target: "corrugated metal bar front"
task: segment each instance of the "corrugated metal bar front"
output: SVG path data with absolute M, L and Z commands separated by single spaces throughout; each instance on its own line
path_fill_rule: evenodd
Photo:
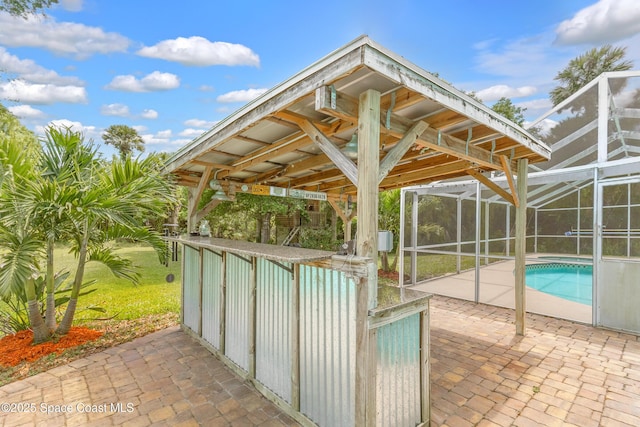
M 353 426 L 355 422 L 355 369 L 356 287 L 354 281 L 341 272 L 302 265 L 300 272 L 300 411 L 320 426 Z
M 378 426 L 414 426 L 420 424 L 421 420 L 420 324 L 420 314 L 418 313 L 377 328 L 377 363 L 376 376 L 377 390 L 376 405 Z
M 203 250 L 202 279 L 202 337 L 217 349 L 220 349 L 220 310 L 221 306 L 220 301 L 222 281 L 222 254 L 206 249 Z
M 225 322 L 225 355 L 245 371 L 249 371 L 249 351 L 250 347 L 249 338 L 249 322 L 252 317 L 249 312 L 250 308 L 250 295 L 252 268 L 251 260 L 227 252 L 226 263 L 226 299 Z
M 291 332 L 291 308 L 292 265 L 288 263 L 275 263 L 259 257 L 257 264 L 257 307 L 256 330 L 256 379 L 288 403 L 291 403 L 291 353 L 292 349 Z
M 183 291 L 183 322 L 185 326 L 189 328 L 198 335 L 200 334 L 200 317 L 201 313 L 200 300 L 200 251 L 192 247 L 184 245 L 184 269 L 182 281 Z

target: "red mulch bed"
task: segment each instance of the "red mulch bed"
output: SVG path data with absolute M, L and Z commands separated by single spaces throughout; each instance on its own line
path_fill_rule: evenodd
M 33 335 L 32 331 L 28 330 L 21 331 L 13 335 L 9 335 L 0 339 L 0 365 L 9 367 L 17 365 L 23 361 L 32 362 L 37 360 L 52 353 L 59 354 L 66 349 L 80 345 L 98 338 L 104 333 L 83 327 L 72 327 L 68 334 L 63 336 L 56 336 L 50 341 L 37 345 L 33 345 Z
M 385 272 L 381 269 L 379 269 L 378 272 L 378 277 L 386 278 L 398 281 L 399 275 L 399 273 L 395 271 L 391 272 Z

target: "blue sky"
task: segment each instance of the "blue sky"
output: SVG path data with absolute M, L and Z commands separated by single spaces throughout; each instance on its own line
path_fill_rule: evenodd
M 58 5 L 47 11 L 47 17 L 15 18 L 0 13 L 0 101 L 36 133 L 43 134 L 46 125 L 71 125 L 102 145 L 102 131 L 114 123 L 135 127 L 145 140 L 147 151 L 175 151 L 253 98 L 363 34 L 397 54 L 466 91 L 475 91 L 488 106 L 504 95 L 526 109 L 526 119 L 533 120 L 551 107 L 547 94 L 555 85 L 553 77 L 573 58 L 589 49 L 607 43 L 628 48 L 627 55 L 640 68 L 640 2 L 636 0 L 546 0 L 524 1 L 490 0 L 452 0 L 441 2 L 423 0 L 298 2 L 294 1 L 212 1 L 184 0 L 178 3 L 160 0 L 60 0 Z M 114 151 L 103 146 L 102 151 L 108 155 Z

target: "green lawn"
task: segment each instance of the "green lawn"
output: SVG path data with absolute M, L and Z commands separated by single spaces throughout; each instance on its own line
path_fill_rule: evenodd
M 77 321 L 101 317 L 109 317 L 114 316 L 118 319 L 134 319 L 154 314 L 160 314 L 179 311 L 180 303 L 180 262 L 170 262 L 169 267 L 161 265 L 156 254 L 150 247 L 127 245 L 116 251 L 119 255 L 131 259 L 141 275 L 137 285 L 126 279 L 116 278 L 103 264 L 89 263 L 85 271 L 85 281 L 96 279 L 97 283 L 91 287 L 96 289 L 96 292 L 80 297 L 78 305 L 79 311 L 76 315 Z M 61 249 L 56 251 L 57 265 L 61 268 L 68 268 L 73 274 L 76 264 L 73 255 L 66 250 Z M 106 309 L 107 313 L 103 314 L 92 310 L 85 310 L 90 306 L 98 306 Z M 172 283 L 166 282 L 166 277 L 170 272 L 176 277 Z
M 98 281 L 89 289 L 96 289 L 93 293 L 79 297 L 74 324 L 81 323 L 98 318 L 110 318 L 115 316 L 115 320 L 130 320 L 152 315 L 160 315 L 168 313 L 178 313 L 180 306 L 180 262 L 173 262 L 167 267 L 160 263 L 156 254 L 151 248 L 141 246 L 126 244 L 116 251 L 119 255 L 132 259 L 134 264 L 141 275 L 137 285 L 125 279 L 116 278 L 104 265 L 93 262 L 87 264 L 85 271 L 85 282 L 94 279 Z M 65 248 L 57 248 L 55 252 L 55 259 L 56 271 L 66 269 L 72 272 L 67 282 L 71 281 L 75 272 L 76 262 L 73 255 Z M 106 313 L 86 309 L 91 306 L 101 307 L 105 309 Z M 170 272 L 176 277 L 172 283 L 166 282 L 166 277 Z M 0 311 L 6 310 L 5 306 L 0 302 Z M 63 315 L 59 310 L 59 318 Z
M 457 256 L 453 255 L 435 254 L 429 254 L 419 253 L 417 259 L 417 280 L 420 281 L 453 273 L 456 273 L 457 263 Z M 464 271 L 475 267 L 475 256 L 462 256 L 460 262 L 460 270 Z M 405 257 L 404 261 L 405 265 L 404 275 L 410 274 L 410 263 L 411 261 L 409 257 Z M 389 254 L 389 263 L 391 264 L 395 258 L 395 254 Z M 500 259 L 494 258 L 489 258 L 487 262 L 491 263 L 500 261 Z M 484 253 L 480 258 L 482 265 L 485 263 Z M 382 284 L 394 284 L 392 283 L 387 283 L 388 279 L 383 279 Z

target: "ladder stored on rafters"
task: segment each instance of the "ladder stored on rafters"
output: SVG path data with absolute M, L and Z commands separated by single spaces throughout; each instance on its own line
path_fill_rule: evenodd
M 282 246 L 288 246 L 289 244 L 300 230 L 300 226 L 297 226 L 292 229 L 284 240 L 282 244 Z

